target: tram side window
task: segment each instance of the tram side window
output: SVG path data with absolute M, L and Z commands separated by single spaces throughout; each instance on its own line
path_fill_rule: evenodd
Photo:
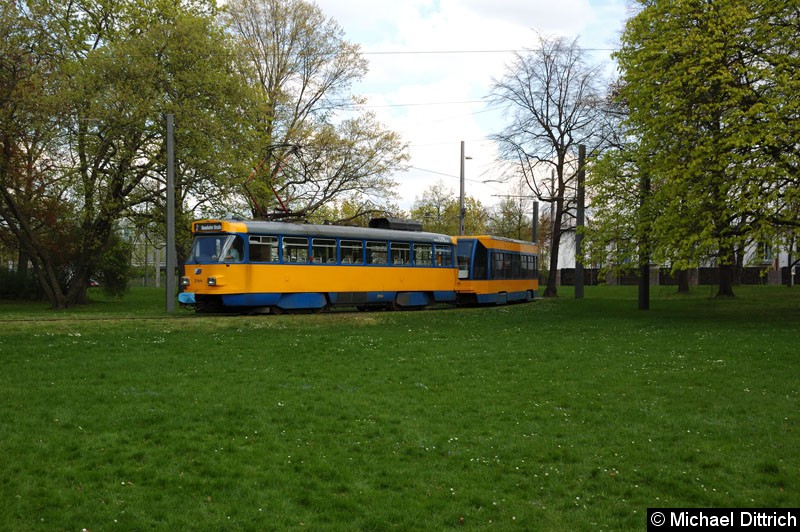
M 495 279 L 511 279 L 511 273 L 510 254 L 499 252 L 494 252 L 493 254 L 492 269 L 493 267 L 492 278 Z
M 417 266 L 433 266 L 433 258 L 432 247 L 430 244 L 418 243 L 414 243 L 414 261 Z
M 366 246 L 366 262 L 369 264 L 387 264 L 387 252 L 388 246 L 387 242 L 383 242 L 367 241 Z
M 535 279 L 537 275 L 537 268 L 536 257 L 532 255 L 523 255 L 523 271 L 524 279 Z
M 336 241 L 332 239 L 326 239 L 314 238 L 312 241 L 312 262 L 324 264 L 327 263 L 336 263 Z
M 521 256 L 517 254 L 511 254 L 511 268 L 512 266 L 511 277 L 513 279 L 523 279 L 521 268 Z
M 279 256 L 278 237 L 274 236 L 255 236 L 251 235 L 249 238 L 250 260 L 253 262 L 278 262 Z
M 390 250 L 390 263 L 396 265 L 407 265 L 411 263 L 410 247 L 410 243 L 400 243 L 392 242 Z
M 293 263 L 308 263 L 308 238 L 292 237 L 283 237 L 283 261 Z
M 359 241 L 340 240 L 340 246 L 341 260 L 342 264 L 363 264 L 363 242 Z
M 453 263 L 453 253 L 452 246 L 446 245 L 434 245 L 435 256 L 435 260 L 436 266 L 447 267 L 452 267 Z

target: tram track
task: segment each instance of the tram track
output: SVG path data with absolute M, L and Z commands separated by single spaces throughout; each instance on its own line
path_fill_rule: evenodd
M 71 317 L 35 318 L 0 318 L 0 324 L 7 323 L 34 323 L 81 322 L 122 321 L 143 321 L 187 319 L 197 317 L 193 315 L 187 315 L 183 316 L 155 316 L 151 317 L 143 316 L 120 316 L 88 317 Z
M 217 319 L 227 317 L 231 318 L 252 317 L 266 317 L 270 319 L 286 316 L 317 316 L 351 314 L 364 314 L 390 312 L 385 309 L 373 309 L 361 310 L 353 308 L 335 308 L 322 313 L 300 312 L 286 312 L 281 314 L 244 312 L 202 313 L 198 314 L 190 311 L 180 314 L 161 316 L 79 316 L 69 317 L 65 316 L 41 317 L 0 318 L 0 324 L 27 323 L 92 322 L 122 322 L 145 321 L 162 321 L 167 320 L 171 321 L 210 318 Z M 459 307 L 448 305 L 434 305 L 423 309 L 410 309 L 402 312 L 431 312 L 455 309 Z

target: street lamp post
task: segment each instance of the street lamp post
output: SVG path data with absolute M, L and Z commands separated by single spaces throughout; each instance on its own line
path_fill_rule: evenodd
M 459 236 L 463 236 L 465 233 L 465 160 L 469 160 L 473 158 L 465 156 L 465 142 L 461 141 L 460 146 L 461 150 L 460 155 L 460 179 L 459 214 Z
M 166 257 L 166 313 L 174 312 L 175 308 L 176 286 L 175 274 L 176 266 L 175 229 L 175 186 L 174 163 L 174 115 L 166 114 L 167 132 L 167 197 L 166 208 L 167 212 Z

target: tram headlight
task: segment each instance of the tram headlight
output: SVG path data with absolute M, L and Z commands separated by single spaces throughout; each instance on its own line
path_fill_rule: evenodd
M 189 286 L 190 284 L 190 278 L 188 277 L 181 277 L 180 282 L 181 286 Z
M 209 286 L 215 286 L 217 285 L 217 281 L 216 277 L 208 277 L 207 282 Z

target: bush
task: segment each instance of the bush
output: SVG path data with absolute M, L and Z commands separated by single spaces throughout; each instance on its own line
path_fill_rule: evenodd
M 124 295 L 128 288 L 128 279 L 130 274 L 131 264 L 130 266 L 131 248 L 129 243 L 125 241 L 117 235 L 112 235 L 108 250 L 103 254 L 101 266 L 97 273 L 97 278 L 100 283 L 101 288 L 106 295 L 113 297 L 120 297 Z
M 19 271 L 0 268 L 0 299 L 11 300 L 16 300 L 25 299 L 30 300 L 41 299 L 42 294 L 34 275 L 29 275 L 27 271 Z

